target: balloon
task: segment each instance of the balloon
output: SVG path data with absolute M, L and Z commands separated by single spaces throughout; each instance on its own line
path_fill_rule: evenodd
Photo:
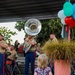
M 73 12 L 72 8 L 68 7 L 64 9 L 64 15 L 66 16 L 70 16 L 74 13 Z
M 73 11 L 73 14 L 75 14 L 75 2 L 72 7 Z
M 75 21 L 75 14 L 73 14 L 73 18 Z
M 68 24 L 72 27 L 75 27 L 75 19 L 74 21 L 73 17 L 71 17 L 70 22 L 70 24 Z
M 72 9 L 72 4 L 69 2 L 65 2 L 63 6 L 63 9 L 69 7 L 71 7 Z
M 60 19 L 64 19 L 66 16 L 65 17 L 64 12 L 65 11 L 61 10 L 58 12 L 58 16 Z
M 63 19 L 61 19 L 61 23 L 64 25 L 66 25 L 65 20 Z
M 66 25 L 69 25 L 71 27 L 75 27 L 75 21 L 72 16 L 70 17 L 66 17 L 65 20 Z
M 66 25 L 69 25 L 70 23 L 70 18 L 72 17 L 66 17 L 64 21 L 65 21 Z

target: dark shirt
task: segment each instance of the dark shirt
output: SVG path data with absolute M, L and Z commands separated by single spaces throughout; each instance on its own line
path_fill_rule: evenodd
M 14 46 L 17 52 L 18 52 L 18 46 L 21 44 L 19 43 L 17 44 L 14 45 Z

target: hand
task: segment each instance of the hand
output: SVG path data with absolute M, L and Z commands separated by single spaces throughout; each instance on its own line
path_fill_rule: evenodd
M 29 40 L 29 42 L 31 45 L 35 45 L 35 42 L 32 42 L 32 40 Z

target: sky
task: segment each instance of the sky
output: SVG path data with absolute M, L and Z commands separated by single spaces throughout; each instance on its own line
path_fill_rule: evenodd
M 23 30 L 19 31 L 15 28 L 15 26 L 16 22 L 3 22 L 5 23 L 0 23 L 0 27 L 6 27 L 6 28 L 11 30 L 12 31 L 16 31 L 17 35 L 13 36 L 11 36 L 11 38 L 13 41 L 14 44 L 15 40 L 18 40 L 20 42 L 18 43 L 23 43 L 23 39 L 25 34 Z

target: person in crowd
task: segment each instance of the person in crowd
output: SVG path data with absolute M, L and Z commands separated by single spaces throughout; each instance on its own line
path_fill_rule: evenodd
M 13 71 L 15 63 L 15 59 L 16 60 L 18 56 L 16 51 L 15 50 L 14 46 L 12 44 L 10 47 L 10 50 L 7 52 L 11 53 L 7 58 L 6 64 L 12 67 L 12 71 Z
M 10 50 L 11 45 L 12 44 L 8 43 L 8 48 L 6 49 Z
M 41 52 L 41 48 L 40 43 L 37 43 L 36 47 L 37 46 L 36 54 L 38 58 L 38 56 L 39 56 Z
M 35 68 L 34 73 L 34 75 L 52 75 L 52 73 L 50 67 L 46 66 L 48 65 L 48 56 L 47 58 L 46 54 L 41 54 L 38 58 L 38 66 L 39 67 Z
M 37 51 L 40 52 L 41 48 L 40 43 L 37 43 Z
M 29 63 L 31 63 L 31 69 L 32 75 L 34 75 L 34 65 L 35 59 L 35 55 L 36 45 L 35 47 L 36 43 L 36 40 L 33 39 L 31 35 L 28 35 L 27 39 L 26 37 L 26 42 L 25 46 L 26 50 L 29 50 L 24 52 L 26 52 L 25 63 L 25 75 L 29 75 L 28 71 L 29 73 Z
M 50 34 L 50 39 L 47 41 L 51 43 L 58 44 L 58 40 L 55 35 L 56 34 Z M 50 62 L 49 65 L 52 71 L 52 75 L 54 75 L 54 60 L 53 59 L 48 62 Z
M 72 59 L 71 68 L 71 75 L 75 75 L 75 59 Z
M 54 43 L 58 43 L 58 41 L 55 35 L 56 34 L 50 34 L 50 42 Z
M 26 38 L 24 38 L 24 41 L 22 45 L 23 47 L 23 52 L 25 58 L 26 53 L 25 55 L 25 50 L 26 42 Z
M 18 47 L 19 49 L 20 43 L 17 41 L 19 40 L 16 40 L 14 46 L 17 52 L 18 52 Z
M 0 75 L 5 75 L 3 74 L 10 75 L 10 72 L 9 74 L 8 70 L 6 66 L 6 62 L 5 64 L 6 60 L 6 53 L 8 45 L 7 44 L 4 40 L 4 37 L 1 33 L 0 36 Z

